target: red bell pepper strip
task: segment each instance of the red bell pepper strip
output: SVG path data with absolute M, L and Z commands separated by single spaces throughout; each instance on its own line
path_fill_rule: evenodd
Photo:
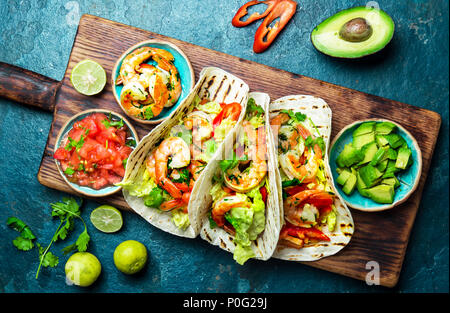
M 262 186 L 259 191 L 260 191 L 261 195 L 262 195 L 262 199 L 266 205 L 267 195 L 267 190 L 265 186 Z
M 286 25 L 295 13 L 297 4 L 294 0 L 283 0 L 276 3 L 272 10 L 259 27 L 256 32 L 255 37 L 253 48 L 255 53 L 259 53 L 263 52 L 271 45 L 274 40 Z M 269 27 L 269 26 L 276 18 L 280 18 L 280 20 L 276 22 L 273 28 Z
M 213 129 L 220 125 L 223 120 L 229 117 L 236 121 L 238 120 L 241 111 L 241 107 L 239 103 L 235 102 L 234 103 L 226 104 L 220 104 L 223 110 L 219 112 L 217 116 L 213 119 Z
M 269 0 L 265 1 L 253 0 L 243 5 L 237 12 L 232 20 L 232 25 L 236 27 L 243 27 L 248 25 L 255 21 L 265 17 L 269 14 L 274 7 L 281 0 Z M 261 15 L 258 11 L 249 16 L 246 21 L 242 21 L 241 18 L 247 15 L 248 12 L 247 9 L 252 6 L 257 5 L 263 3 L 267 5 L 266 9 Z
M 291 227 L 287 227 L 287 233 L 291 236 L 297 237 L 301 239 L 305 237 L 309 238 L 310 239 L 314 239 L 324 241 L 330 241 L 330 238 L 324 234 L 321 230 L 312 227 L 310 228 L 301 227 L 293 226 L 289 226 Z

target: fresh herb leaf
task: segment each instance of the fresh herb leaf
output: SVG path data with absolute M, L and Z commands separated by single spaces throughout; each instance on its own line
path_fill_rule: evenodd
M 257 105 L 255 102 L 256 101 L 252 98 L 251 98 L 248 100 L 246 112 L 247 116 L 247 117 L 252 116 L 258 116 L 265 113 L 262 107 Z
M 128 140 L 126 141 L 126 145 L 133 148 L 136 146 L 136 141 L 133 139 Z
M 171 180 L 175 183 L 189 183 L 189 170 L 186 168 L 182 168 L 184 169 L 178 170 L 178 173 L 180 177 L 177 179 L 173 179 Z
M 71 176 L 69 175 L 73 175 L 75 172 L 75 170 L 73 168 L 69 167 L 68 166 L 64 172 L 65 174 Z
M 279 112 L 283 113 L 288 114 L 290 118 L 297 122 L 301 122 L 305 121 L 307 117 L 306 115 L 301 113 L 302 112 L 295 112 L 295 114 L 292 110 L 288 110 L 284 109 Z
M 300 184 L 300 181 L 296 178 L 293 179 L 288 181 L 283 181 L 282 184 L 282 188 L 290 187 L 291 186 L 295 186 Z
M 151 107 L 148 107 L 144 112 L 144 118 L 148 120 L 154 117 L 154 115 L 151 109 Z

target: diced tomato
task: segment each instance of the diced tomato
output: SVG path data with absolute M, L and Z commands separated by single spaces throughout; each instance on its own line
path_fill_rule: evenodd
M 74 143 L 74 146 L 69 151 L 61 147 L 55 151 L 54 158 L 58 160 L 64 172 L 69 167 L 75 171 L 72 175 L 68 176 L 71 181 L 82 186 L 88 186 L 95 189 L 100 189 L 117 183 L 121 181 L 125 173 L 123 162 L 129 156 L 132 151 L 131 147 L 125 145 L 127 136 L 128 136 L 126 127 L 118 128 L 107 124 L 104 120 L 110 121 L 106 115 L 101 113 L 94 113 L 75 123 L 67 135 L 72 139 L 66 144 Z
M 65 160 L 69 159 L 70 155 L 70 152 L 66 150 L 62 147 L 61 147 L 57 149 L 54 154 L 54 158 L 58 160 Z

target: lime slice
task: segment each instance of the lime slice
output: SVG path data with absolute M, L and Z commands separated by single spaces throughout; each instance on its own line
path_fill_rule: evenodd
M 106 77 L 106 73 L 102 66 L 96 62 L 88 59 L 86 59 L 76 64 L 71 73 L 71 82 L 74 88 L 80 93 L 86 95 L 93 95 L 97 94 L 102 91 L 107 81 Z
M 106 233 L 112 233 L 117 231 L 121 229 L 123 222 L 122 216 L 120 211 L 113 207 L 108 205 L 102 205 L 95 209 L 91 212 L 90 219 L 93 225 L 99 230 Z

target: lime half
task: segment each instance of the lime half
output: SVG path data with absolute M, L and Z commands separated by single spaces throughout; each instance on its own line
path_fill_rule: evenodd
M 102 205 L 95 209 L 91 212 L 90 219 L 93 225 L 99 230 L 106 233 L 112 233 L 117 231 L 121 229 L 123 222 L 122 215 L 120 211 L 113 207 L 108 205 Z
M 102 91 L 107 81 L 106 77 L 106 73 L 102 66 L 96 62 L 88 59 L 86 59 L 76 64 L 72 70 L 70 79 L 73 86 L 79 93 L 86 95 L 93 95 L 97 94 Z

